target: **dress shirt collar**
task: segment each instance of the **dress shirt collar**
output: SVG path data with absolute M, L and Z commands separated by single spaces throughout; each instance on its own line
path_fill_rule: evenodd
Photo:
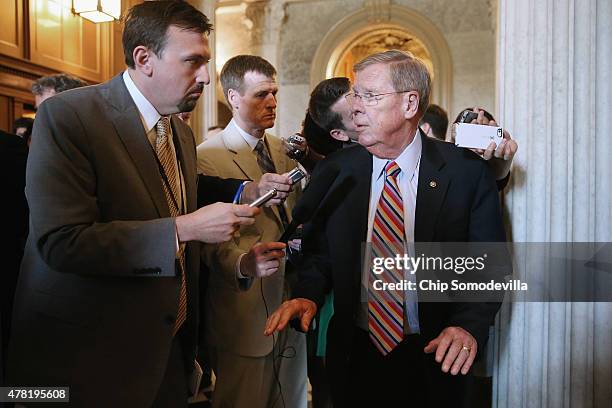
M 150 130 L 154 128 L 161 117 L 159 113 L 151 103 L 144 96 L 130 77 L 128 70 L 123 73 L 123 79 L 128 91 L 134 102 L 140 114 L 141 119 L 145 128 L 145 132 L 148 134 Z
M 259 140 L 264 140 L 265 132 L 261 139 L 253 136 L 248 133 L 239 126 L 233 118 L 228 126 L 234 126 L 235 128 L 242 137 L 251 148 L 251 150 L 254 150 Z
M 418 128 L 412 141 L 402 152 L 398 157 L 394 160 L 400 168 L 403 175 L 407 175 L 410 182 L 414 178 L 420 160 L 422 149 L 422 142 Z M 386 164 L 391 160 L 379 158 L 373 155 L 373 171 L 372 173 L 375 179 L 379 179 L 383 175 Z

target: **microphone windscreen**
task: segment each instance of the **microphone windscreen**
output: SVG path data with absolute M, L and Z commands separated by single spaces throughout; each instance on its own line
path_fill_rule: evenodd
M 326 194 L 338 176 L 340 169 L 335 165 L 331 165 L 314 178 L 312 179 L 294 208 L 292 214 L 292 220 L 281 236 L 278 241 L 286 243 L 294 233 L 299 225 L 311 219 L 314 215 Z
M 300 224 L 312 218 L 314 214 L 319 207 L 326 194 L 338 176 L 340 169 L 335 165 L 329 165 L 324 171 L 311 180 L 309 184 L 298 201 L 292 213 L 293 222 Z

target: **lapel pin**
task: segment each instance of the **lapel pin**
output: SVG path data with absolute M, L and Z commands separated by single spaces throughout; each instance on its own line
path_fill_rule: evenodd
M 432 180 L 432 181 L 429 182 L 429 186 L 432 188 L 436 188 L 437 186 L 437 182 Z

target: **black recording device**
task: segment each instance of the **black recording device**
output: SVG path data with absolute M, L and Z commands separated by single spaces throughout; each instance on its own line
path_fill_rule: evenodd
M 301 198 L 299 199 L 292 212 L 292 220 L 280 237 L 279 242 L 287 243 L 299 225 L 311 219 L 320 205 L 328 191 L 336 179 L 340 171 L 339 167 L 330 165 L 325 171 L 313 178 L 308 186 L 304 191 Z
M 292 184 L 295 184 L 300 181 L 305 177 L 305 173 L 298 167 L 297 167 L 290 171 L 288 175 L 292 182 Z
M 301 135 L 296 133 L 296 134 L 290 136 L 287 140 L 287 142 L 293 145 L 300 145 L 305 142 L 306 139 L 302 136 Z
M 468 109 L 465 109 L 461 114 L 460 118 L 459 123 L 470 123 L 478 117 L 478 113 L 472 111 Z
M 305 138 L 299 134 L 295 134 L 290 136 L 285 140 L 290 148 L 288 152 L 288 156 L 294 160 L 302 160 L 306 156 L 307 152 L 307 148 L 302 147 L 306 142 Z

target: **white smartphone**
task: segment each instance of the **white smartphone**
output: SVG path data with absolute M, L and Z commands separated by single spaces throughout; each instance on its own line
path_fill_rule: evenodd
M 498 146 L 503 140 L 503 129 L 499 127 L 485 125 L 481 125 L 465 123 L 455 123 L 452 130 L 454 137 L 456 146 L 477 149 L 486 149 L 492 141 Z

